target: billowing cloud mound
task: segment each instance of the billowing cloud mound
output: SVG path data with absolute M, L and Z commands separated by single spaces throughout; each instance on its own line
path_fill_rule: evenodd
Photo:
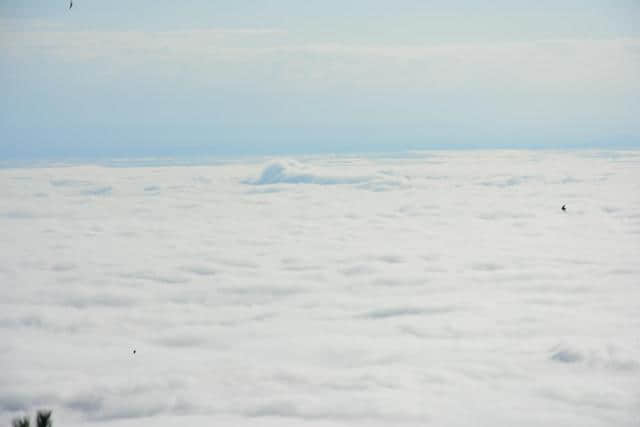
M 249 180 L 246 182 L 256 185 L 283 184 L 281 183 L 294 184 L 317 184 L 322 185 L 351 184 L 363 182 L 369 179 L 365 177 L 349 176 L 325 175 L 320 171 L 312 169 L 308 166 L 293 160 L 282 160 L 269 163 L 263 170 L 259 178 L 255 180 Z

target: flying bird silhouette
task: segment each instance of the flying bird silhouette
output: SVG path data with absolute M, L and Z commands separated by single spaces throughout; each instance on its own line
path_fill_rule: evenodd
M 566 211 L 566 205 L 563 205 L 561 209 L 563 210 L 561 211 Z
M 69 9 L 71 9 L 73 6 L 73 1 L 71 0 L 70 1 Z
M 134 356 L 136 354 L 136 350 L 134 348 L 133 352 Z

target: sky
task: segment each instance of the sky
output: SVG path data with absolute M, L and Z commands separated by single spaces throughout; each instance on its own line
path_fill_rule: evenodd
M 29 0 L 0 3 L 0 153 L 2 159 L 247 155 L 397 151 L 436 148 L 640 148 L 640 4 L 636 1 L 409 1 L 247 1 L 243 2 L 143 0 L 121 3 L 76 0 L 71 11 L 65 1 Z

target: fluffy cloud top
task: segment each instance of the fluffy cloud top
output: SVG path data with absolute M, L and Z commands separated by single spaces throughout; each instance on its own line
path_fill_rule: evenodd
M 295 184 L 318 184 L 322 185 L 345 184 L 353 184 L 370 180 L 364 177 L 355 177 L 323 175 L 313 172 L 309 165 L 305 165 L 299 162 L 292 160 L 287 161 L 275 161 L 265 166 L 259 178 L 255 180 L 249 180 L 246 182 L 256 185 L 263 185 L 284 183 Z

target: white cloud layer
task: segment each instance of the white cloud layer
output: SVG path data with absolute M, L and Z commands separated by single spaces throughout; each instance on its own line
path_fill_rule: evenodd
M 146 426 L 202 425 L 273 426 L 575 425 L 586 426 L 635 425 L 640 411 L 639 277 L 640 235 L 640 155 L 636 152 L 475 152 L 422 153 L 390 158 L 325 157 L 185 166 L 111 167 L 87 166 L 0 169 L 0 367 L 0 424 L 7 425 L 12 417 L 43 407 L 53 408 L 55 425 Z

